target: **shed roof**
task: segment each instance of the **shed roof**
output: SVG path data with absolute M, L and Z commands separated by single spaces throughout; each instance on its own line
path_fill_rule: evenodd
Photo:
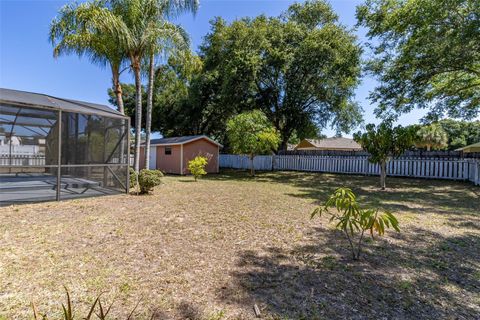
M 39 107 L 70 112 L 90 114 L 100 115 L 110 117 L 126 117 L 119 112 L 105 105 L 69 99 L 56 97 L 45 94 L 35 93 L 4 88 L 0 88 L 0 103 L 29 106 L 34 107 Z
M 152 146 L 159 145 L 179 145 L 195 141 L 201 139 L 206 139 L 211 142 L 221 147 L 223 147 L 222 145 L 205 135 L 190 135 L 192 136 L 171 137 L 167 138 L 153 139 L 151 140 L 151 144 Z
M 331 137 L 333 138 L 317 139 L 319 140 L 313 139 L 304 139 L 308 142 L 314 147 L 324 149 L 329 149 L 333 150 L 338 149 L 343 149 L 362 150 L 362 147 L 355 141 L 353 139 L 341 137 Z

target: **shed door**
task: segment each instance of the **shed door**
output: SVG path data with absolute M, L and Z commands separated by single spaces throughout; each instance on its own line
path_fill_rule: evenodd
M 152 169 L 156 169 L 156 161 L 157 151 L 155 146 L 151 147 L 150 148 L 150 154 L 149 165 L 149 169 L 154 170 Z

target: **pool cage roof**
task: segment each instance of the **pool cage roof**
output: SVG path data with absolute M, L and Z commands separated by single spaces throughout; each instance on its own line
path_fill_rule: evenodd
M 129 117 L 105 105 L 55 97 L 50 95 L 0 88 L 0 205 L 7 202 L 22 202 L 21 199 L 32 201 L 34 193 L 38 193 L 40 199 L 50 200 L 85 195 L 108 194 L 112 190 L 121 190 L 128 192 Z
M 119 112 L 109 107 L 104 105 L 56 97 L 44 94 L 34 93 L 23 91 L 1 88 L 0 89 L 0 103 L 19 105 L 19 104 L 36 108 L 44 108 L 52 110 L 60 110 L 68 112 L 88 114 L 93 114 L 103 116 L 111 117 L 128 118 Z

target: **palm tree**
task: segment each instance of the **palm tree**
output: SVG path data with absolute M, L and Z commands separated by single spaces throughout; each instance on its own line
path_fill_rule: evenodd
M 181 12 L 190 11 L 195 12 L 198 6 L 198 0 L 100 0 L 79 5 L 68 5 L 62 10 L 61 19 L 54 20 L 51 29 L 52 42 L 60 41 L 54 51 L 67 53 L 74 52 L 81 56 L 88 55 L 93 62 L 109 61 L 112 69 L 112 79 L 118 102 L 124 108 L 119 79 L 121 66 L 127 57 L 134 75 L 136 91 L 135 98 L 135 140 L 134 168 L 137 173 L 140 168 L 140 154 L 142 111 L 142 86 L 141 71 L 142 61 L 150 58 L 149 94 L 147 115 L 148 123 L 148 133 L 150 137 L 151 117 L 151 110 L 153 98 L 153 81 L 154 57 L 156 53 L 164 51 L 168 48 L 187 43 L 184 30 L 168 22 L 166 18 Z M 149 145 L 145 148 L 149 150 Z
M 194 10 L 199 2 L 190 0 L 110 0 L 108 3 L 108 11 L 101 10 L 95 17 L 96 22 L 102 25 L 102 29 L 108 30 L 108 34 L 113 34 L 116 40 L 129 59 L 132 71 L 134 75 L 136 91 L 135 106 L 135 140 L 134 169 L 138 172 L 140 168 L 140 143 L 142 112 L 142 96 L 141 92 L 142 88 L 141 69 L 142 63 L 147 57 L 151 57 L 153 53 L 157 52 L 156 48 L 163 48 L 158 44 L 171 42 L 176 42 L 175 39 L 180 33 L 180 28 L 170 23 L 162 18 L 180 10 Z M 179 33 L 172 33 L 172 30 L 177 30 Z
M 150 49 L 150 53 L 148 61 L 149 66 L 148 69 L 148 79 L 146 121 L 146 132 L 145 155 L 145 168 L 149 168 L 150 152 L 151 128 L 153 101 L 154 80 L 155 72 L 155 55 L 162 53 L 168 55 L 176 52 L 179 50 L 186 50 L 189 46 L 189 39 L 187 34 L 183 28 L 172 24 L 164 20 L 163 29 L 165 30 L 163 35 L 157 39 L 157 42 L 153 43 Z
M 126 61 L 126 56 L 122 49 L 109 32 L 98 24 L 94 18 L 100 11 L 105 10 L 104 3 L 97 1 L 79 4 L 67 4 L 60 9 L 59 14 L 52 22 L 50 26 L 49 37 L 54 47 L 53 54 L 55 58 L 62 55 L 76 54 L 80 57 L 87 56 L 93 64 L 97 64 L 103 67 L 109 65 L 112 75 L 112 88 L 116 96 L 118 111 L 124 114 L 124 107 L 122 93 L 122 88 L 120 82 L 120 75 L 124 69 L 120 70 Z
M 161 0 L 152 0 L 151 5 L 156 6 L 157 15 L 156 22 L 160 28 L 158 30 L 158 37 L 152 41 L 148 60 L 148 83 L 147 94 L 146 127 L 145 160 L 145 168 L 149 169 L 150 153 L 151 127 L 153 103 L 153 96 L 155 69 L 155 56 L 162 53 L 166 56 L 178 50 L 183 50 L 189 47 L 189 38 L 184 29 L 169 22 L 168 18 L 178 15 L 185 12 L 189 12 L 196 13 L 199 4 L 198 0 L 183 0 L 179 1 Z
M 418 130 L 417 134 L 417 138 L 415 143 L 416 147 L 425 148 L 429 151 L 432 149 L 442 149 L 448 146 L 448 138 L 447 134 L 441 126 L 437 122 L 429 125 L 425 126 Z

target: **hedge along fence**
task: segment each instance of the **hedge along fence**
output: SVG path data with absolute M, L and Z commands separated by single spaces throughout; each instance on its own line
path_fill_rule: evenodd
M 271 170 L 294 171 L 321 172 L 351 174 L 374 175 L 380 175 L 380 170 L 379 165 L 370 163 L 367 156 L 357 157 L 312 156 L 292 155 L 275 155 L 271 156 L 255 156 L 254 163 L 255 170 L 271 171 Z M 403 158 L 398 158 L 390 161 L 387 166 L 387 175 L 392 176 L 421 178 L 472 181 L 475 185 L 480 185 L 480 161 L 473 159 L 463 159 L 447 160 L 443 159 Z M 250 169 L 250 160 L 248 156 L 238 155 L 228 155 L 222 154 L 220 157 L 220 167 L 224 168 L 243 169 Z

